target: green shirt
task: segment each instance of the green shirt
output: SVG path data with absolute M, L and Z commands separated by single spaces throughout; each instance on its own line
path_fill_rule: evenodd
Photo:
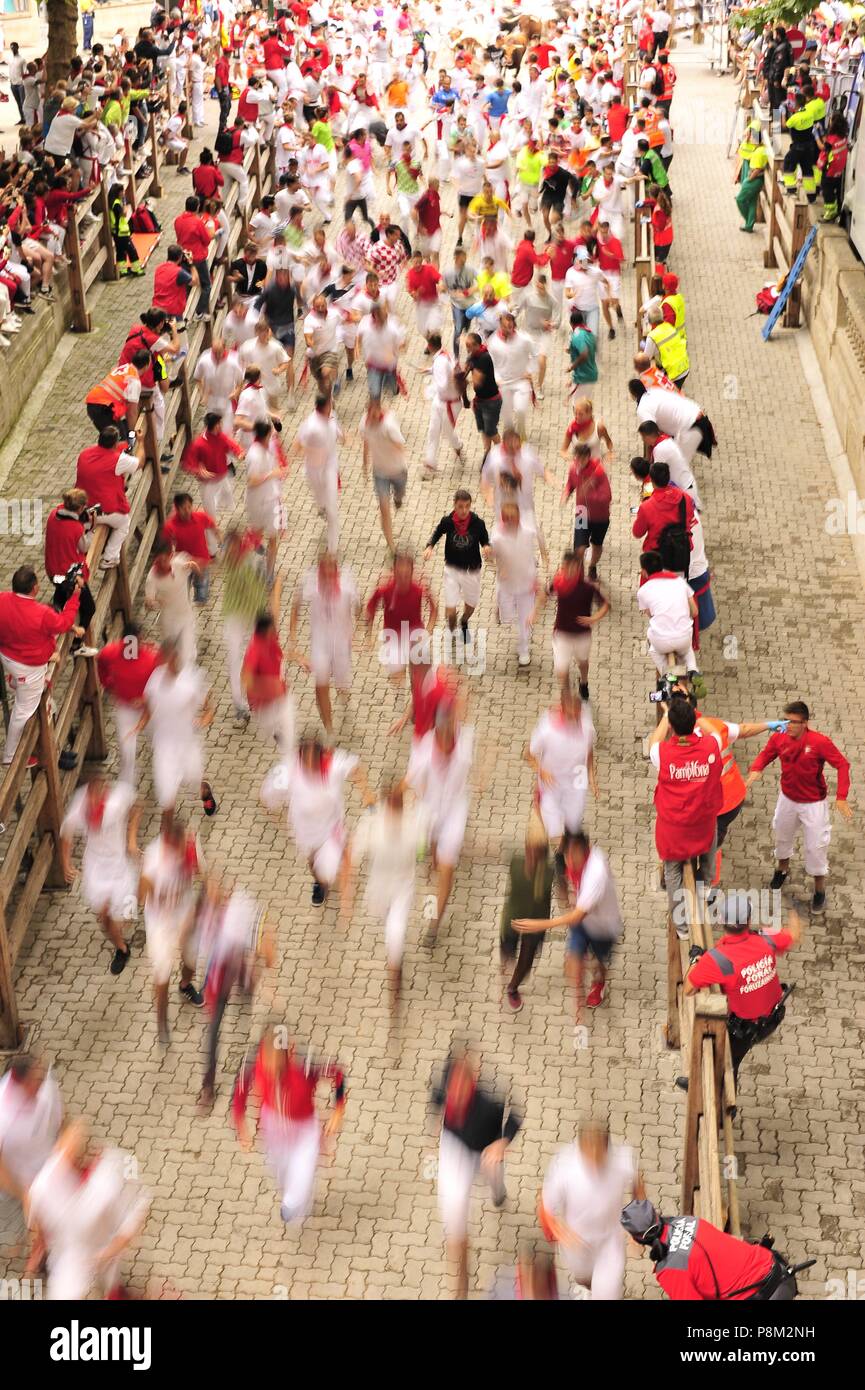
M 316 143 L 322 146 L 329 152 L 333 151 L 335 147 L 334 137 L 330 125 L 322 121 L 315 121 L 311 128 L 311 133 Z
M 223 618 L 236 617 L 244 619 L 252 625 L 257 617 L 267 611 L 269 598 L 262 559 L 255 551 L 244 552 L 240 560 L 233 563 L 227 560 L 223 567 L 222 607 Z
M 574 330 L 570 340 L 569 347 L 572 363 L 572 379 L 575 384 L 587 383 L 595 383 L 598 379 L 598 372 L 596 362 L 596 341 L 594 336 L 586 327 L 581 327 Z M 583 362 L 575 364 L 576 357 L 586 351 L 588 355 Z
M 516 168 L 520 182 L 527 185 L 538 187 L 546 156 L 543 151 L 532 152 L 527 146 L 519 151 L 516 158 Z
M 508 895 L 502 909 L 501 922 L 501 940 L 521 936 L 510 927 L 513 919 L 530 919 L 549 918 L 551 911 L 551 898 L 555 872 L 553 863 L 548 854 L 542 867 L 529 878 L 526 873 L 524 851 L 519 851 L 512 856 L 509 872 L 510 878 Z
M 406 165 L 405 161 L 401 159 L 391 166 L 395 175 L 396 186 L 398 191 L 409 196 L 415 196 L 419 190 L 419 184 L 413 172 L 413 166 Z

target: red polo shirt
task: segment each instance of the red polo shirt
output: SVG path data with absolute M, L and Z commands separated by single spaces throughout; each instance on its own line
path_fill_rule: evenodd
M 129 506 L 123 476 L 116 473 L 117 462 L 124 450 L 120 444 L 112 448 L 103 448 L 97 444 L 82 451 L 78 457 L 75 486 L 86 492 L 89 504 L 99 503 L 105 515 L 129 513 Z
M 55 650 L 55 637 L 70 629 L 75 624 L 79 605 L 79 592 L 77 588 L 59 613 L 55 609 L 32 598 L 9 591 L 0 593 L 0 653 L 23 665 L 36 667 L 46 665 Z
M 212 476 L 205 481 L 224 477 L 228 471 L 228 456 L 242 457 L 244 451 L 231 437 L 221 431 L 207 431 L 191 441 L 183 456 L 183 465 L 185 470 L 199 477 L 205 471 Z
M 211 237 L 207 225 L 198 214 L 190 212 L 184 212 L 175 219 L 174 225 L 176 242 L 181 248 L 189 253 L 196 262 L 207 258 Z
M 175 510 L 163 526 L 163 534 L 174 542 L 176 550 L 187 554 L 203 566 L 209 565 L 212 558 L 207 545 L 206 532 L 216 528 L 216 522 L 204 510 L 193 510 L 188 521 L 184 521 Z
M 822 768 L 827 761 L 837 772 L 837 798 L 846 801 L 850 787 L 850 763 L 827 736 L 809 728 L 798 738 L 793 738 L 788 733 L 774 732 L 753 763 L 749 771 L 761 771 L 777 758 L 781 761 L 781 790 L 790 800 L 801 803 L 817 802 L 826 798 L 828 790 Z
M 53 583 L 56 575 L 65 575 L 71 565 L 80 562 L 84 563 L 83 577 L 88 580 L 89 572 L 84 555 L 78 548 L 79 541 L 84 534 L 83 523 L 61 506 L 54 508 L 47 518 L 45 532 L 45 569 L 48 577 Z
M 548 264 L 550 259 L 548 254 L 539 255 L 535 248 L 534 244 L 524 239 L 517 245 L 511 275 L 511 281 L 514 288 L 523 288 L 529 285 L 532 279 L 535 267 Z
M 248 646 L 243 663 L 242 671 L 250 680 L 248 695 L 249 704 L 252 709 L 262 708 L 285 694 L 286 684 L 282 676 L 283 652 L 277 639 L 274 635 L 263 636 L 253 635 Z
M 654 795 L 656 814 L 655 837 L 657 851 L 661 860 L 681 862 L 707 852 L 712 844 L 723 798 L 721 782 L 721 749 L 714 735 L 695 733 L 683 738 L 664 739 L 658 746 L 660 763 Z
M 122 638 L 105 646 L 97 655 L 97 673 L 104 690 L 121 703 L 130 704 L 142 698 L 147 682 L 160 662 L 160 650 L 155 645 L 132 638 Z
M 442 278 L 440 273 L 436 267 L 430 264 L 423 264 L 419 267 L 409 269 L 406 276 L 406 287 L 411 294 L 417 293 L 420 301 L 428 303 L 434 302 L 438 297 L 438 286 Z
M 573 262 L 575 253 L 579 242 L 575 240 L 565 240 L 553 243 L 548 253 L 551 277 L 554 281 L 563 281 Z
M 409 633 L 424 628 L 422 613 L 422 604 L 428 593 L 427 587 L 421 583 L 413 581 L 403 589 L 397 588 L 395 581 L 392 577 L 386 582 L 378 586 L 371 596 L 366 606 L 366 616 L 370 621 L 374 618 L 377 607 L 381 603 L 383 628 L 397 633 L 402 632 L 402 624 L 407 623 Z

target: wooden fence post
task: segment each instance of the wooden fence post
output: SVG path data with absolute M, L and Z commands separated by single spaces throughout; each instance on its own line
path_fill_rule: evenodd
M 765 268 L 776 268 L 778 264 L 775 247 L 778 235 L 778 205 L 781 195 L 778 180 L 778 167 L 781 162 L 780 158 L 772 156 L 769 168 L 770 176 L 768 228 L 768 240 L 763 259 Z
M 90 332 L 92 325 L 86 302 L 86 290 L 83 275 L 81 248 L 76 208 L 74 204 L 69 204 L 68 221 L 64 245 L 66 255 L 69 261 L 68 277 L 72 296 L 72 330 L 79 332 Z
M 150 191 L 155 198 L 162 197 L 164 190 L 159 176 L 162 163 L 162 158 L 159 141 L 159 132 L 157 128 L 155 114 L 150 110 L 148 120 L 149 134 L 151 149 L 150 161 L 152 169 L 152 178 Z
M 106 258 L 102 274 L 102 278 L 107 281 L 115 281 L 119 278 L 115 245 L 112 230 L 110 209 L 108 201 L 108 191 L 105 181 L 101 179 L 98 196 L 100 215 L 102 220 L 101 233 L 102 243 L 106 252 Z
M 190 76 L 187 68 L 186 77 L 184 87 L 184 98 L 186 105 L 186 111 L 184 123 L 182 127 L 182 134 L 185 139 L 190 140 L 194 139 L 194 133 L 192 121 L 191 96 L 191 85 Z
M 60 829 L 63 817 L 63 803 L 58 766 L 58 752 L 53 723 L 49 710 L 50 690 L 43 694 L 38 710 L 39 731 L 38 756 L 41 770 L 47 779 L 46 798 L 38 819 L 40 831 L 51 834 L 54 845 L 54 858 L 46 879 L 49 886 L 60 887 L 65 883 L 60 860 Z
M 790 266 L 791 270 L 804 244 L 810 225 L 807 203 L 797 201 L 794 211 L 790 257 Z M 784 310 L 783 323 L 785 327 L 800 327 L 802 279 L 801 275 L 793 286 Z
M 151 509 L 155 508 L 158 513 L 160 528 L 165 520 L 165 503 L 160 462 L 160 447 L 156 435 L 154 410 L 151 398 L 144 407 L 145 417 L 145 459 L 151 466 L 151 481 L 148 493 L 148 504 Z M 158 390 L 158 386 L 153 387 L 154 392 Z
M 680 942 L 673 923 L 672 914 L 668 912 L 667 923 L 667 1016 L 666 1035 L 667 1047 L 678 1049 L 681 1045 L 681 1032 L 679 1010 L 679 989 L 683 982 L 682 975 L 681 952 Z
M 0 915 L 0 1050 L 12 1051 L 18 1048 L 22 1040 L 12 974 L 12 963 L 4 911 Z

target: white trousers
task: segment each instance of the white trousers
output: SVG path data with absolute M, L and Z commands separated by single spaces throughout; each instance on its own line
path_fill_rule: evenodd
M 431 301 L 415 301 L 415 307 L 416 321 L 418 330 L 422 337 L 427 338 L 432 332 L 441 333 L 443 328 L 443 316 L 440 300 Z
M 331 465 L 324 468 L 305 469 L 306 480 L 314 501 L 319 509 L 324 511 L 327 524 L 327 545 L 330 553 L 336 554 L 339 543 L 338 478 L 337 469 Z
M 273 84 L 277 90 L 277 98 L 276 105 L 281 108 L 284 103 L 288 92 L 288 83 L 284 67 L 276 70 L 266 70 L 266 76 Z
M 117 780 L 135 789 L 136 783 L 136 758 L 138 735 L 132 733 L 141 716 L 141 710 L 119 701 L 114 701 L 114 707 L 119 763 Z
M 480 1153 L 471 1150 L 455 1135 L 443 1128 L 440 1141 L 438 1171 L 438 1201 L 440 1214 L 447 1240 L 463 1240 L 467 1233 L 471 1192 L 480 1168 Z M 494 1198 L 501 1196 L 504 1190 L 504 1165 L 500 1162 L 490 1176 L 484 1175 L 489 1184 Z
M 233 510 L 234 498 L 232 478 L 230 474 L 226 474 L 222 478 L 212 481 L 199 481 L 199 488 L 203 510 L 216 519 L 220 513 Z
M 223 625 L 223 636 L 226 648 L 229 684 L 233 702 L 236 710 L 248 710 L 248 702 L 241 685 L 241 671 L 244 658 L 254 627 L 253 622 L 243 617 L 233 616 L 225 619 Z
M 225 195 L 227 199 L 231 183 L 236 183 L 238 187 L 238 197 L 237 206 L 242 207 L 247 203 L 249 190 L 248 176 L 245 169 L 239 164 L 221 161 L 219 167 L 226 182 Z
M 7 766 L 13 759 L 27 722 L 38 708 L 49 668 L 47 664 L 40 666 L 27 666 L 13 660 L 2 653 L 0 659 L 5 674 L 7 686 L 13 697 L 2 763 Z
M 430 420 L 424 455 L 424 466 L 431 471 L 437 471 L 439 446 L 443 434 L 446 442 L 452 447 L 455 453 L 459 453 L 462 447 L 456 429 L 456 424 L 462 409 L 461 401 L 445 401 L 435 396 L 431 403 Z
M 586 793 L 585 788 L 575 787 L 564 789 L 554 786 L 541 786 L 539 794 L 539 812 L 545 829 L 550 840 L 559 840 L 566 830 L 573 834 L 581 830 L 585 811 Z
M 294 700 L 287 694 L 255 710 L 254 718 L 257 730 L 265 740 L 271 743 L 275 742 L 282 757 L 287 758 L 293 753 L 295 746 L 295 717 Z
M 128 513 L 102 514 L 98 519 L 98 524 L 107 526 L 111 532 L 106 543 L 103 554 L 103 560 L 112 564 L 118 560 L 124 542 L 129 532 L 130 526 L 130 517 Z
M 670 655 L 676 658 L 675 664 L 683 664 L 689 672 L 697 669 L 696 657 L 691 644 L 682 641 L 674 648 L 665 643 L 659 648 L 650 641 L 648 645 L 648 651 L 660 675 L 664 675 L 668 668 Z
M 167 610 L 160 611 L 160 620 L 163 640 L 177 642 L 180 665 L 185 667 L 194 663 L 197 655 L 196 623 L 194 611 L 191 607 L 179 615 Z
M 592 1301 L 617 1301 L 622 1299 L 626 1248 L 622 1231 L 616 1227 L 603 1242 L 592 1245 L 584 1245 L 575 1250 L 562 1246 L 560 1250 L 563 1261 L 577 1282 L 591 1289 Z
M 194 82 L 191 85 L 191 107 L 192 121 L 194 126 L 202 126 L 204 123 L 204 89 L 202 83 Z
M 500 422 L 500 431 L 512 426 L 516 427 L 523 439 L 527 438 L 528 428 L 528 418 L 532 400 L 531 385 L 526 381 L 520 381 L 512 384 L 499 383 L 502 399 L 502 408 Z
M 499 616 L 502 624 L 517 627 L 517 652 L 519 657 L 529 656 L 531 641 L 531 629 L 528 620 L 534 610 L 535 602 L 534 592 L 520 593 L 511 593 L 503 585 L 499 584 L 497 590 Z
M 702 435 L 696 427 L 692 426 L 679 431 L 675 436 L 675 440 L 689 465 L 691 464 L 702 441 Z
M 320 1124 L 316 1117 L 289 1121 L 274 1115 L 268 1111 L 262 1116 L 261 1129 L 266 1154 L 279 1186 L 284 1220 L 298 1223 L 310 1215 L 313 1205 L 315 1177 L 320 1149 Z
M 800 827 L 803 833 L 805 870 L 808 875 L 822 877 L 828 873 L 828 849 L 831 838 L 831 822 L 828 799 L 815 802 L 795 802 L 780 791 L 773 819 L 773 830 L 775 841 L 775 855 L 778 860 L 790 859 Z

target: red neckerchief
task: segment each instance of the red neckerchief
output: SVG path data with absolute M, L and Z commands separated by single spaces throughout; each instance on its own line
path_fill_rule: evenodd
M 467 536 L 472 515 L 471 512 L 464 518 L 460 518 L 455 511 L 452 514 L 452 519 L 457 534 L 463 537 Z
M 333 579 L 326 579 L 319 569 L 318 581 L 320 593 L 331 599 L 336 599 L 340 593 L 340 579 L 338 570 Z
M 87 824 L 90 831 L 99 831 L 102 827 L 103 819 L 108 795 L 104 793 L 96 804 L 94 805 L 89 795 L 87 799 Z
M 470 1092 L 461 1106 L 451 1099 L 450 1090 L 446 1099 L 444 1114 L 445 1121 L 452 1129 L 459 1129 L 464 1122 L 476 1092 L 476 1086 L 473 1081 Z
M 199 864 L 196 841 L 194 836 L 187 836 L 183 853 L 183 863 L 184 871 L 191 877 L 198 872 Z
M 576 576 L 573 580 L 569 580 L 562 571 L 557 572 L 553 579 L 552 584 L 554 592 L 559 596 L 566 596 L 572 594 L 578 585 L 583 582 L 583 570 L 579 569 Z
M 580 885 L 585 869 L 585 861 L 583 865 L 579 870 L 574 870 L 566 863 L 566 876 L 569 884 L 574 890 L 576 894 L 579 890 Z

